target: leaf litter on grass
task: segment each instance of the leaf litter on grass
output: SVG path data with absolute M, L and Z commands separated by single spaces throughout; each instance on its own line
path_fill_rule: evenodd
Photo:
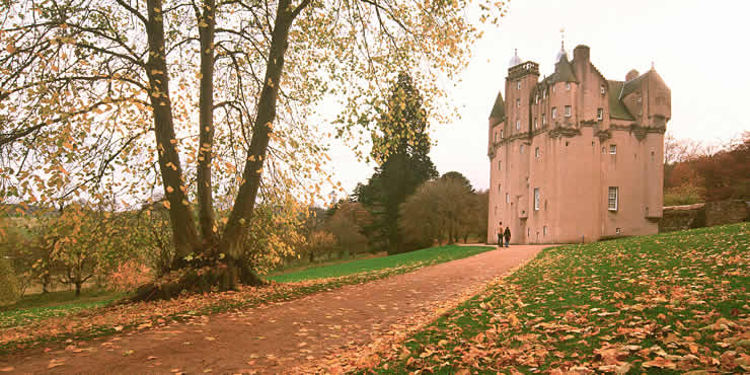
M 570 245 L 545 250 L 538 257 L 510 276 L 492 285 L 482 293 L 381 354 L 377 366 L 360 366 L 361 373 L 550 373 L 675 373 L 750 372 L 750 241 L 750 223 L 580 245 Z

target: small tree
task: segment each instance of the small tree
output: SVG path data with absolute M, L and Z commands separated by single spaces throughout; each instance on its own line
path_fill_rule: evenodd
M 405 237 L 413 244 L 423 246 L 430 242 L 458 242 L 459 238 L 467 239 L 469 235 L 475 231 L 477 212 L 477 200 L 474 193 L 469 190 L 461 179 L 453 178 L 449 177 L 427 182 L 418 188 L 416 193 L 408 198 L 401 208 L 402 221 L 400 224 L 400 228 Z
M 370 214 L 360 203 L 344 201 L 338 204 L 333 214 L 327 221 L 324 226 L 331 233 L 336 237 L 336 244 L 339 250 L 339 258 L 348 254 L 364 252 L 368 249 L 368 240 L 364 234 L 364 227 L 372 223 L 372 219 Z

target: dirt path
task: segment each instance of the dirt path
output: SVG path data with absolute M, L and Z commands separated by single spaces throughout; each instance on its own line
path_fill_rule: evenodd
M 14 368 L 13 373 L 139 374 L 150 373 L 294 373 L 303 371 L 295 367 L 319 361 L 336 352 L 365 345 L 399 324 L 408 324 L 414 316 L 432 312 L 445 301 L 462 299 L 480 290 L 487 282 L 536 255 L 544 246 L 519 246 L 487 252 L 472 257 L 428 267 L 409 273 L 360 285 L 352 285 L 287 302 L 267 305 L 239 312 L 219 314 L 144 332 L 136 332 L 72 345 L 65 350 L 47 351 L 37 350 L 0 358 L 0 369 Z

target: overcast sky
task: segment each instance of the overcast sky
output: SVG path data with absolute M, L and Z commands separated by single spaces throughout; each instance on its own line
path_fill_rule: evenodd
M 509 61 L 515 48 L 523 61 L 530 60 L 540 63 L 541 75 L 549 75 L 553 70 L 554 59 L 560 48 L 560 29 L 565 28 L 565 46 L 571 59 L 575 45 L 584 44 L 591 48 L 591 61 L 607 79 L 623 80 L 627 72 L 634 68 L 642 73 L 648 70 L 653 62 L 657 71 L 672 90 L 672 119 L 667 125 L 667 130 L 678 138 L 689 138 L 709 143 L 722 143 L 750 129 L 750 73 L 750 22 L 748 18 L 750 3 L 743 0 L 692 1 L 682 0 L 637 0 L 621 1 L 599 0 L 512 0 L 508 13 L 498 27 L 486 28 L 484 38 L 474 44 L 473 57 L 458 86 L 449 90 L 448 95 L 459 109 L 460 119 L 432 130 L 432 137 L 437 143 L 430 155 L 440 173 L 455 170 L 467 176 L 476 188 L 487 189 L 489 182 L 489 162 L 487 156 L 487 119 L 498 90 L 503 89 Z M 358 182 L 364 182 L 373 173 L 373 166 L 357 162 L 352 153 L 344 147 L 334 144 L 331 154 L 335 175 L 350 193 Z

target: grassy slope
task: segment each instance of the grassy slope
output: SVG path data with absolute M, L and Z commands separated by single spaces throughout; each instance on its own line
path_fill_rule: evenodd
M 74 291 L 65 291 L 28 295 L 23 297 L 13 305 L 7 306 L 0 309 L 0 328 L 6 328 L 26 324 L 35 320 L 51 317 L 62 316 L 83 310 L 103 306 L 110 303 L 123 295 L 123 293 L 100 290 L 83 290 L 80 297 L 76 298 Z
M 750 224 L 734 225 L 548 249 L 522 269 L 445 316 L 407 340 L 404 348 L 378 369 L 378 373 L 398 373 L 428 368 L 438 373 L 507 373 L 514 369 L 524 372 L 559 370 L 583 373 L 605 372 L 632 373 L 679 373 L 696 370 L 750 372 Z
M 373 271 L 403 266 L 409 266 L 417 264 L 422 264 L 426 265 L 440 263 L 475 255 L 482 252 L 493 249 L 493 247 L 481 246 L 460 246 L 452 245 L 425 249 L 384 257 L 363 259 L 350 262 L 306 269 L 300 271 L 268 277 L 273 281 L 282 282 L 290 282 L 343 276 L 356 273 Z

